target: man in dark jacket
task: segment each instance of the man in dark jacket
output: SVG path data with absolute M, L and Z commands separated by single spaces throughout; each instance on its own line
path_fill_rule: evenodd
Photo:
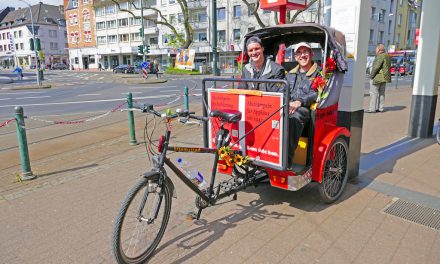
M 310 44 L 302 41 L 295 46 L 295 59 L 299 64 L 286 75 L 290 85 L 289 119 L 289 129 L 290 133 L 289 138 L 288 163 L 290 168 L 293 157 L 298 144 L 298 141 L 302 133 L 304 127 L 310 119 L 310 106 L 317 101 L 318 93 L 312 89 L 312 83 L 314 78 L 318 75 L 322 68 L 312 61 L 313 55 Z
M 247 53 L 249 57 L 249 63 L 244 66 L 242 73 L 242 79 L 285 79 L 285 69 L 280 65 L 272 61 L 268 58 L 264 56 L 264 49 L 262 46 L 262 42 L 260 38 L 254 36 L 248 39 L 246 43 Z M 282 85 L 281 83 L 272 84 L 252 83 L 246 83 L 242 82 L 244 83 L 240 83 L 239 88 L 244 89 L 259 90 L 273 92 L 278 92 L 278 91 Z
M 387 82 L 391 82 L 390 63 L 390 59 L 389 55 L 385 52 L 385 48 L 383 44 L 378 44 L 376 48 L 376 57 L 374 61 L 372 66 L 371 73 L 372 84 L 370 87 L 370 100 L 369 109 L 365 112 L 369 113 L 382 112 L 384 111 L 385 90 Z

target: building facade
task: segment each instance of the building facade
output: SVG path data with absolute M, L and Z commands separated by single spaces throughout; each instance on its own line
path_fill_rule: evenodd
M 143 58 L 138 52 L 138 46 L 142 45 L 141 28 L 141 19 L 132 16 L 140 16 L 140 0 L 136 0 L 127 2 L 119 1 L 119 5 L 110 0 L 104 0 L 94 2 L 96 25 L 96 41 L 100 56 L 99 62 L 108 69 L 120 64 L 139 64 Z M 250 31 L 260 28 L 255 17 L 249 10 L 242 0 L 217 0 L 217 46 L 220 53 L 220 68 L 222 72 L 236 72 L 236 64 L 235 59 L 242 48 L 243 37 Z M 175 36 L 170 28 L 161 24 L 152 22 L 164 20 L 160 15 L 152 9 L 144 8 L 144 17 L 149 18 L 144 21 L 144 30 L 145 44 L 150 47 L 150 51 L 147 55 L 147 60 L 151 61 L 157 59 L 162 66 L 171 66 L 179 49 L 174 40 Z M 211 1 L 207 0 L 198 1 L 188 0 L 188 6 L 190 23 L 194 32 L 193 41 L 190 48 L 195 50 L 195 66 L 197 70 L 201 66 L 212 61 L 211 56 L 212 47 L 210 34 L 212 25 L 209 23 L 211 15 Z M 179 33 L 184 33 L 182 10 L 176 0 L 144 0 L 143 6 L 157 8 L 161 13 Z M 259 10 L 260 17 L 265 25 L 275 25 L 273 12 Z M 305 13 L 298 19 L 304 21 L 318 21 L 317 8 Z M 132 13 L 126 12 L 120 10 L 128 10 Z M 250 1 L 254 5 L 257 1 Z
M 375 47 L 380 43 L 384 44 L 388 51 L 394 43 L 394 35 L 396 16 L 396 5 L 398 0 L 372 0 L 371 12 L 370 27 L 369 38 L 368 53 L 371 57 L 375 55 Z
M 65 18 L 67 26 L 67 33 L 70 68 L 76 70 L 98 69 L 98 65 L 100 57 L 100 53 L 96 46 L 95 22 L 95 18 L 93 6 L 93 0 L 64 0 L 65 10 Z
M 416 28 L 420 28 L 421 13 L 421 9 L 422 1 L 395 0 L 397 1 L 396 16 L 396 24 L 395 28 L 394 37 L 395 50 L 412 50 L 416 49 L 414 42 L 415 38 L 415 34 Z
M 62 6 L 47 5 L 40 2 L 39 4 L 26 8 L 11 11 L 0 21 L 0 64 L 7 66 L 19 65 L 23 67 L 33 67 L 36 63 L 36 56 L 38 55 L 40 61 L 43 67 L 48 67 L 55 63 L 67 63 L 67 53 L 66 28 Z M 30 11 L 32 12 L 32 17 L 34 24 L 35 34 L 40 40 L 42 50 L 36 55 L 36 53 L 30 49 L 30 39 L 33 38 Z

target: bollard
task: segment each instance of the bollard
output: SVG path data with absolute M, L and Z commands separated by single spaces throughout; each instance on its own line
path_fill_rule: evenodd
M 19 106 L 18 106 L 16 107 L 15 108 L 15 113 L 17 132 L 19 148 L 21 161 L 22 165 L 22 169 L 21 180 L 25 181 L 26 180 L 31 180 L 37 177 L 32 173 L 30 165 L 29 154 L 27 142 L 26 132 L 24 118 L 23 107 Z
M 184 105 L 185 111 L 189 111 L 189 105 L 188 92 L 188 88 L 186 85 L 184 88 Z
M 137 145 L 137 142 L 135 132 L 134 115 L 132 109 L 133 105 L 132 98 L 132 94 L 130 91 L 127 95 L 127 108 L 130 109 L 128 112 L 129 122 L 130 137 L 130 141 L 129 144 L 132 145 Z
M 396 67 L 395 72 L 396 80 L 395 89 L 399 88 L 398 87 L 398 80 L 400 73 L 399 75 L 399 70 L 397 66 Z

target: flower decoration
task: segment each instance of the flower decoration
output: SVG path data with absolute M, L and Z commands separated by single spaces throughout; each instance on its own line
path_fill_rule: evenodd
M 326 85 L 327 85 L 330 78 L 337 67 L 336 62 L 332 56 L 331 56 L 326 60 L 325 67 L 325 74 L 321 69 L 318 76 L 313 79 L 312 84 L 312 89 L 318 92 L 318 96 L 317 101 L 318 103 L 328 97 L 329 91 L 325 89 Z M 322 65 L 323 70 L 324 69 L 324 65 Z
M 243 65 L 243 64 L 247 63 L 247 59 L 246 55 L 241 52 L 240 52 L 238 56 L 237 55 L 236 59 L 238 66 L 238 71 L 241 73 Z
M 235 164 L 240 166 L 247 163 L 249 160 L 248 156 L 244 157 L 238 152 L 233 151 L 230 147 L 224 147 L 226 146 L 222 147 L 218 150 L 219 157 L 220 159 L 225 161 L 227 166 L 232 166 Z

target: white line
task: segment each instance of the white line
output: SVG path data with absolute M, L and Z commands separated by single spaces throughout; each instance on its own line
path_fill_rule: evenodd
M 4 98 L 0 99 L 0 101 L 3 100 L 10 100 L 12 98 Z
M 140 94 L 144 92 L 142 92 L 130 92 L 133 94 Z M 127 93 L 121 93 L 121 95 L 127 95 Z
M 103 77 L 98 78 L 98 80 L 100 80 L 104 79 L 104 75 Z
M 80 95 L 76 95 L 79 96 L 98 96 L 102 94 L 78 94 Z
M 32 99 L 45 98 L 52 97 L 50 96 L 36 96 L 34 97 L 26 97 L 16 98 L 16 100 L 28 99 Z
M 0 95 L 6 94 L 10 95 L 14 95 L 29 94 L 40 94 L 45 92 L 22 92 L 10 93 L 6 93 L 0 92 Z
M 169 88 L 174 88 L 178 86 L 160 86 L 162 87 L 154 86 L 155 87 L 147 86 L 129 86 L 130 88 L 135 89 L 154 89 Z M 182 90 L 183 92 L 183 89 Z
M 169 92 L 182 92 L 182 90 L 168 90 L 164 91 L 159 91 L 160 93 Z
M 40 106 L 59 105 L 77 104 L 88 103 L 107 102 L 121 101 L 121 102 L 125 100 L 125 98 L 117 98 L 115 99 L 105 99 L 101 100 L 85 101 L 62 102 L 46 103 L 32 104 L 28 104 L 22 105 L 20 105 L 24 107 L 27 106 Z M 172 96 L 166 95 L 162 95 L 158 96 L 152 96 L 138 97 L 132 98 L 138 100 L 143 99 L 147 99 L 166 98 L 175 97 L 175 95 L 170 95 Z M 17 105 L 1 105 L 0 108 L 14 107 Z

